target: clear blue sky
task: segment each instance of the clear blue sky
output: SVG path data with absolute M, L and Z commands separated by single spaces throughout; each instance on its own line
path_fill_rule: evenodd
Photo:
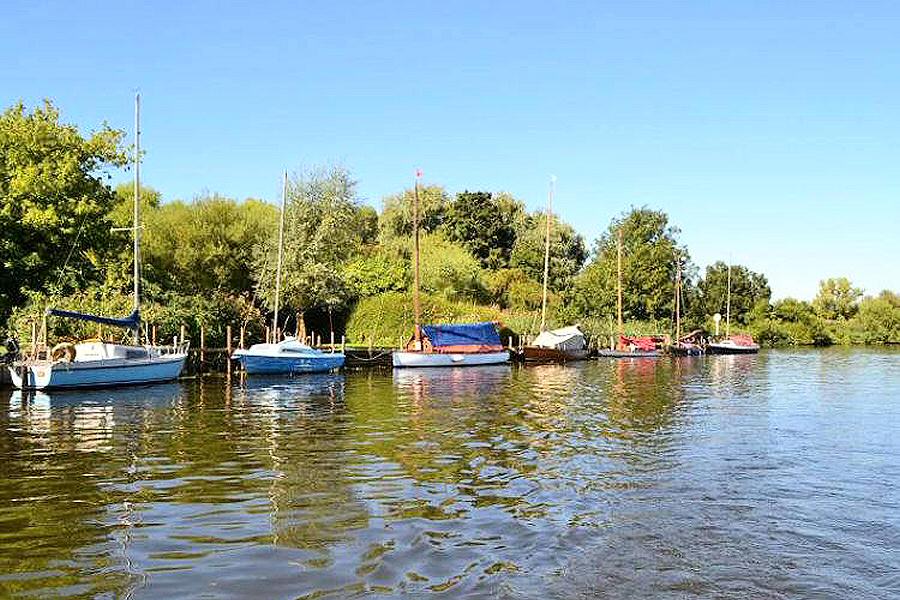
M 0 106 L 52 97 L 67 120 L 90 130 L 103 121 L 131 130 L 133 90 L 140 89 L 144 100 L 145 181 L 169 198 L 191 198 L 206 190 L 237 197 L 277 198 L 280 170 L 338 160 L 355 172 L 363 198 L 377 207 L 383 196 L 410 184 L 415 167 L 453 192 L 465 189 L 508 190 L 534 208 L 543 205 L 549 174 L 558 175 L 557 210 L 591 242 L 613 217 L 635 204 L 668 211 L 700 267 L 727 257 L 768 275 L 776 296 L 812 297 L 821 277 L 847 275 L 870 293 L 900 285 L 900 4 L 865 2 L 426 2 L 6 2 L 0 23 Z

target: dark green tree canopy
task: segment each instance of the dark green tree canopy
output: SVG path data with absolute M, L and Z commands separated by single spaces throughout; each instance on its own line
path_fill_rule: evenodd
M 43 105 L 29 112 L 21 102 L 0 114 L 0 268 L 5 274 L 0 280 L 0 317 L 6 318 L 13 305 L 24 301 L 24 288 L 36 290 L 51 286 L 57 291 L 76 289 L 97 276 L 97 254 L 111 252 L 109 212 L 116 205 L 116 196 L 107 182 L 111 169 L 123 166 L 127 159 L 122 143 L 124 133 L 104 125 L 86 137 L 75 126 L 61 123 L 58 109 L 48 100 Z M 94 249 L 93 256 L 78 249 Z M 63 274 L 62 268 L 69 261 Z
M 745 324 L 749 323 L 754 309 L 761 304 L 768 305 L 771 297 L 771 292 L 766 277 L 741 265 L 731 265 L 731 323 Z M 693 314 L 698 321 L 705 323 L 716 313 L 721 314 L 724 320 L 726 313 L 726 303 L 728 287 L 728 265 L 721 260 L 707 267 L 705 275 L 698 283 L 697 299 L 693 306 Z
M 507 194 L 494 195 L 488 192 L 473 192 L 465 191 L 458 194 L 447 210 L 443 229 L 448 239 L 461 244 L 487 268 L 496 269 L 508 266 L 519 228 L 524 224 L 525 216 L 524 205 Z
M 622 235 L 623 291 L 623 313 L 626 320 L 651 320 L 670 319 L 673 309 L 675 272 L 678 261 L 682 263 L 683 279 L 688 287 L 694 270 L 687 251 L 678 241 L 679 230 L 670 224 L 666 213 L 645 208 L 638 208 L 630 211 L 612 222 L 606 232 L 596 241 L 593 258 L 577 281 L 572 300 L 582 315 L 600 317 L 614 315 L 616 307 L 617 271 L 617 237 L 620 231 Z
M 573 227 L 554 216 L 551 223 L 549 273 L 548 288 L 554 291 L 566 290 L 580 271 L 587 257 L 587 252 L 583 237 L 575 231 Z M 527 217 L 525 226 L 518 234 L 511 253 L 510 268 L 519 269 L 534 281 L 542 283 L 544 263 L 546 227 L 546 215 L 542 213 L 535 213 Z

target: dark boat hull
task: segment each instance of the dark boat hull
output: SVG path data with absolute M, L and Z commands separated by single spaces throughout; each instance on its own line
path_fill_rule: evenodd
M 662 353 L 658 351 L 623 351 L 606 349 L 606 350 L 598 350 L 598 356 L 608 358 L 658 358 Z
M 706 354 L 717 355 L 754 354 L 758 353 L 760 348 L 756 345 L 752 346 L 743 346 L 716 344 L 712 343 L 707 346 L 706 350 Z
M 550 348 L 526 346 L 522 351 L 521 356 L 525 362 L 562 363 L 583 360 L 588 357 L 588 350 L 584 349 L 580 350 L 562 350 Z

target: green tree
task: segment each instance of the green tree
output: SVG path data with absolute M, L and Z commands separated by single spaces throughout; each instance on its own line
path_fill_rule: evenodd
M 821 281 L 819 291 L 813 302 L 813 307 L 818 315 L 825 319 L 832 320 L 846 320 L 852 318 L 856 313 L 859 307 L 859 300 L 862 295 L 862 290 L 854 287 L 846 277 L 832 278 Z
M 771 297 L 771 291 L 766 277 L 741 265 L 731 265 L 731 291 L 730 314 L 732 323 L 744 325 L 749 323 L 756 308 L 768 305 Z M 729 267 L 724 261 L 718 261 L 711 265 L 707 266 L 705 276 L 697 283 L 697 297 L 693 305 L 693 315 L 699 323 L 708 323 L 714 314 L 719 313 L 725 319 L 728 290 Z
M 356 184 L 348 170 L 338 165 L 305 171 L 290 180 L 285 220 L 284 249 L 284 264 L 282 274 L 282 306 L 301 312 L 312 309 L 333 310 L 345 304 L 353 294 L 345 278 L 342 265 L 353 256 L 362 243 L 362 232 L 354 226 L 359 222 L 361 206 L 356 190 Z M 260 294 L 269 306 L 274 306 L 275 276 L 277 260 L 277 240 L 273 237 L 256 256 L 256 272 L 260 274 L 259 282 Z
M 110 224 L 107 218 L 116 203 L 116 196 L 106 182 L 110 169 L 125 165 L 127 157 L 122 146 L 123 132 L 111 128 L 105 124 L 88 136 L 82 135 L 76 126 L 61 123 L 58 109 L 49 101 L 29 112 L 21 102 L 0 114 L 0 268 L 5 274 L 0 280 L 0 317 L 6 317 L 13 306 L 24 301 L 27 289 L 38 290 L 49 286 L 58 291 L 78 289 L 102 276 L 97 257 L 111 251 Z
M 443 226 L 443 230 L 449 239 L 462 245 L 487 268 L 496 269 L 508 266 L 510 258 L 517 236 L 517 229 L 521 225 L 525 214 L 524 205 L 507 194 L 495 196 L 488 192 L 473 192 L 465 191 L 458 194 L 448 208 Z
M 439 295 L 450 300 L 467 300 L 480 301 L 486 299 L 487 294 L 483 271 L 478 261 L 462 246 L 446 239 L 440 234 L 433 234 L 422 237 L 420 254 L 421 258 L 420 271 L 422 292 Z
M 900 343 L 900 295 L 890 291 L 885 290 L 878 296 L 864 298 L 860 303 L 856 318 L 859 322 L 864 333 L 866 343 Z
M 388 196 L 383 199 L 383 208 L 379 220 L 380 233 L 383 240 L 389 240 L 393 238 L 412 236 L 414 189 L 407 189 L 400 193 Z M 428 233 L 436 231 L 443 223 L 449 202 L 449 196 L 442 186 L 424 186 L 419 188 L 419 215 L 420 231 Z
M 373 251 L 358 255 L 343 266 L 343 275 L 347 284 L 355 296 L 366 297 L 387 292 L 408 290 L 410 279 L 410 273 L 409 260 L 379 245 Z
M 577 277 L 570 301 L 578 313 L 586 317 L 601 317 L 615 314 L 617 281 L 617 234 L 622 231 L 623 293 L 623 313 L 626 320 L 651 320 L 670 319 L 673 311 L 674 284 L 677 259 L 682 262 L 684 280 L 688 287 L 693 269 L 686 248 L 679 245 L 677 238 L 679 230 L 670 224 L 666 213 L 645 208 L 633 209 L 612 222 L 606 232 L 596 241 L 593 258 L 583 272 Z
M 575 231 L 573 227 L 554 216 L 551 222 L 550 253 L 548 287 L 554 291 L 562 291 L 570 288 L 575 277 L 580 271 L 587 257 L 587 252 L 583 237 Z M 525 225 L 516 238 L 510 257 L 510 267 L 523 271 L 529 278 L 542 283 L 544 262 L 546 227 L 546 214 L 536 213 L 527 218 Z

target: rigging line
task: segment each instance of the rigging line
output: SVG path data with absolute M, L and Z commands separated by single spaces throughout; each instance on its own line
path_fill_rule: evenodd
M 60 268 L 58 277 L 56 282 L 56 286 L 58 289 L 63 276 L 74 251 L 76 248 L 88 216 L 86 213 L 83 218 L 78 231 L 63 266 Z

